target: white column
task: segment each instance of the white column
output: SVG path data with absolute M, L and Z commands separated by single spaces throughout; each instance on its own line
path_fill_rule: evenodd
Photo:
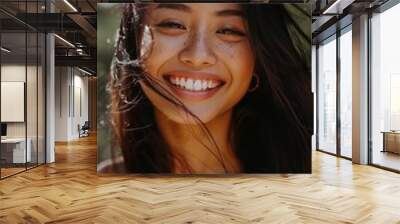
M 55 127 L 55 58 L 54 47 L 55 49 L 54 34 L 47 34 L 46 39 L 46 45 L 47 50 L 46 55 L 47 64 L 46 71 L 46 83 L 47 87 L 46 92 L 47 101 L 46 116 L 47 114 L 46 121 L 46 142 L 47 146 L 46 151 L 46 163 L 51 163 L 55 161 L 55 147 L 54 143 Z
M 352 93 L 353 97 L 352 104 L 352 159 L 354 163 L 361 164 L 368 164 L 368 59 L 368 17 L 366 14 L 354 19 L 353 18 L 352 31 L 352 44 L 353 48 L 352 63 L 353 64 L 352 69 L 353 76 L 352 83 Z
M 55 162 L 55 147 L 54 143 L 55 129 L 55 45 L 54 34 L 50 33 L 46 35 L 46 95 L 46 163 L 50 163 Z M 50 1 L 46 1 L 46 12 L 54 12 L 54 6 Z

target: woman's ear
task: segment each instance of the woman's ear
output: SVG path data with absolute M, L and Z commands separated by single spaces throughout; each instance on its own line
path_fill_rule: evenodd
M 253 73 L 252 78 L 248 91 L 250 93 L 256 91 L 260 84 L 260 78 L 258 74 L 257 73 Z

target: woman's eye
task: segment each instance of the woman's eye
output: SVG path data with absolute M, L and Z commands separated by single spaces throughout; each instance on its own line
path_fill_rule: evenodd
M 185 26 L 179 23 L 173 22 L 162 22 L 158 24 L 157 25 L 157 26 L 163 28 L 176 29 L 180 29 L 185 30 L 186 28 Z
M 245 36 L 245 33 L 242 32 L 234 29 L 226 28 L 225 29 L 221 29 L 217 31 L 217 33 L 227 35 Z
M 246 36 L 247 35 L 243 32 L 236 29 L 228 28 L 224 28 L 219 30 L 218 29 L 217 33 L 219 36 L 221 40 L 229 42 L 239 42 L 243 40 Z

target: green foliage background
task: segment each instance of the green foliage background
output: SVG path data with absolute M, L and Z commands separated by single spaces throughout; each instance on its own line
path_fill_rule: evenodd
M 118 150 L 116 149 L 112 149 L 111 140 L 111 128 L 109 114 L 110 97 L 106 89 L 111 63 L 113 57 L 116 33 L 121 19 L 121 8 L 122 4 L 114 3 L 98 3 L 97 6 L 97 80 L 97 121 L 98 125 L 97 140 L 98 153 L 97 158 L 98 163 L 111 158 L 111 150 Z

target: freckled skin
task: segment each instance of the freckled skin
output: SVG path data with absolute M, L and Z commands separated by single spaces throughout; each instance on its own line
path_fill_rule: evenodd
M 240 5 L 231 3 L 207 4 L 194 4 L 186 4 L 192 9 L 189 13 L 171 9 L 156 9 L 155 4 L 146 9 L 144 23 L 151 28 L 153 37 L 151 54 L 144 60 L 145 69 L 155 78 L 161 81 L 168 90 L 168 85 L 163 78 L 163 74 L 176 70 L 187 71 L 197 71 L 217 74 L 226 83 L 212 97 L 200 102 L 195 102 L 185 99 L 181 99 L 187 108 L 197 116 L 205 123 L 209 122 L 231 111 L 234 107 L 246 93 L 250 84 L 255 61 L 247 33 L 247 25 L 244 18 L 237 16 L 216 16 L 217 11 L 233 9 L 240 10 Z M 165 99 L 141 83 L 144 92 L 158 111 L 162 112 L 167 117 L 175 122 L 184 124 L 191 121 L 184 119 L 185 115 Z M 227 26 L 243 31 L 247 36 L 241 36 L 221 33 Z M 181 24 L 184 28 L 170 27 L 160 27 L 160 23 L 170 21 Z

